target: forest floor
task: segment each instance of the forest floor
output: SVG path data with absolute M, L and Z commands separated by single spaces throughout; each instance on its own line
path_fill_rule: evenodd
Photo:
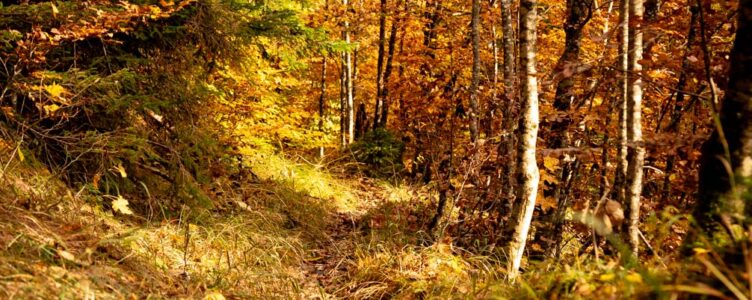
M 88 196 L 86 189 L 72 190 L 46 170 L 31 163 L 15 161 L 2 173 L 4 184 L 0 190 L 0 299 L 53 298 L 99 299 L 152 298 L 246 299 L 289 298 L 308 299 L 409 297 L 416 294 L 439 295 L 453 292 L 472 293 L 469 282 L 477 283 L 482 276 L 475 269 L 486 261 L 469 262 L 441 243 L 429 247 L 419 246 L 421 238 L 416 210 L 419 201 L 428 201 L 427 190 L 354 175 L 346 175 L 343 164 L 320 165 L 284 154 L 250 154 L 251 168 L 258 176 L 258 180 L 250 180 L 234 190 L 224 190 L 211 212 L 200 214 L 185 210 L 172 220 L 116 213 L 107 207 L 116 199 Z M 153 201 L 151 199 L 127 199 L 132 203 Z
M 655 287 L 654 274 L 668 274 L 668 269 L 635 271 L 623 268 L 613 258 L 594 265 L 577 257 L 565 264 L 537 263 L 514 287 L 503 282 L 504 267 L 497 258 L 475 254 L 453 246 L 449 239 L 431 243 L 422 229 L 433 214 L 431 186 L 416 186 L 358 175 L 358 165 L 342 163 L 313 163 L 297 155 L 248 152 L 249 165 L 258 178 L 249 180 L 235 188 L 221 191 L 211 211 L 202 214 L 185 210 L 176 218 L 153 218 L 122 215 L 107 208 L 112 199 L 89 197 L 84 189 L 72 190 L 46 171 L 16 162 L 3 174 L 0 192 L 0 299 L 135 299 L 146 298 L 231 299 L 346 299 L 544 298 L 557 294 L 588 298 L 643 294 Z

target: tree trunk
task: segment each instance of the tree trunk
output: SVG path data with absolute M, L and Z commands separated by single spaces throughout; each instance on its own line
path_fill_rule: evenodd
M 386 24 L 387 4 L 387 0 L 380 0 L 379 32 L 379 39 L 377 63 L 377 84 L 376 103 L 374 111 L 374 129 L 380 127 L 380 121 L 381 119 L 380 114 L 383 109 L 383 101 L 382 94 L 385 86 L 384 79 L 385 43 L 386 45 Z
M 484 133 L 487 138 L 491 138 L 495 131 L 494 121 L 498 107 L 498 91 L 499 69 L 500 66 L 498 54 L 498 33 L 496 24 L 492 24 L 492 40 L 491 42 L 493 59 L 492 66 L 493 73 L 492 74 L 492 86 L 491 88 L 492 94 L 485 111 L 484 124 Z
M 368 120 L 365 103 L 361 102 L 358 106 L 355 122 L 355 139 L 357 140 L 362 139 L 369 127 Z
M 472 19 L 471 24 L 472 40 L 473 56 L 472 81 L 470 90 L 471 94 L 470 101 L 469 117 L 470 123 L 470 133 L 471 139 L 474 143 L 478 139 L 479 115 L 478 92 L 480 77 L 480 35 L 479 31 L 480 21 L 480 0 L 472 0 Z
M 557 83 L 554 101 L 554 107 L 560 117 L 553 121 L 551 126 L 552 136 L 550 148 L 566 148 L 571 146 L 570 136 L 568 131 L 572 121 L 570 114 L 570 109 L 574 99 L 574 77 L 578 67 L 582 32 L 585 26 L 590 19 L 593 4 L 591 0 L 567 0 L 567 19 L 565 25 L 565 48 L 556 66 L 557 77 L 562 78 Z M 575 163 L 575 157 L 567 153 L 558 158 L 562 163 L 559 171 L 560 175 L 560 180 L 558 184 L 554 184 L 551 188 L 559 205 L 554 209 L 542 212 L 541 217 L 545 225 L 537 231 L 535 240 L 542 248 L 546 254 L 553 254 L 553 245 L 558 243 L 561 238 L 560 232 L 556 232 L 556 228 L 560 227 L 563 219 L 556 217 L 566 210 L 568 193 L 567 187 L 572 177 L 573 167 Z
M 637 258 L 640 243 L 638 226 L 640 214 L 640 199 L 642 188 L 643 167 L 645 154 L 642 138 L 641 111 L 642 97 L 642 67 L 639 62 L 642 58 L 642 25 L 644 8 L 642 0 L 630 0 L 629 11 L 630 20 L 629 33 L 629 76 L 627 118 L 628 163 L 627 174 L 627 184 L 626 195 L 628 204 L 626 211 L 628 218 L 628 229 L 629 243 L 633 256 Z
M 398 27 L 397 24 L 397 20 L 393 20 L 392 25 L 390 30 L 390 34 L 388 44 L 388 50 L 386 64 L 383 77 L 383 84 L 381 96 L 382 98 L 382 111 L 381 111 L 379 123 L 381 127 L 386 127 L 388 118 L 389 110 L 389 90 L 388 85 L 391 75 L 393 68 L 393 62 L 396 45 L 396 40 Z
M 674 133 L 678 132 L 682 115 L 685 110 L 684 101 L 686 97 L 684 91 L 686 88 L 690 63 L 689 57 L 691 53 L 695 38 L 695 24 L 697 20 L 697 16 L 699 9 L 698 5 L 691 5 L 691 15 L 685 51 L 683 56 L 679 79 L 675 88 L 676 92 L 674 103 L 674 108 L 669 123 L 666 128 L 666 132 Z M 672 153 L 667 159 L 666 163 L 666 167 L 664 171 L 664 179 L 660 201 L 662 203 L 666 203 L 671 194 L 670 177 L 674 168 L 676 154 Z M 660 127 L 657 127 L 655 132 L 659 132 Z
M 659 36 L 655 27 L 655 24 L 658 18 L 658 14 L 661 4 L 661 0 L 644 0 L 644 15 L 645 27 L 643 31 L 643 54 L 646 58 L 652 55 L 652 50 L 653 46 L 657 44 Z
M 619 24 L 620 28 L 619 57 L 620 88 L 618 139 L 617 158 L 616 156 L 617 163 L 613 193 L 613 198 L 626 206 L 625 199 L 626 181 L 628 164 L 627 157 L 627 111 L 629 78 L 628 74 L 629 68 L 628 51 L 629 53 L 629 0 L 621 0 L 620 5 L 620 19 Z
M 324 55 L 323 57 L 320 88 L 319 109 L 319 114 L 318 129 L 321 134 L 323 140 L 324 132 L 325 107 L 326 93 L 326 87 L 327 65 L 327 55 Z M 321 145 L 319 151 L 319 156 L 323 158 L 324 156 L 324 147 L 325 146 Z
M 398 99 L 399 107 L 398 116 L 399 122 L 401 126 L 405 126 L 407 123 L 407 109 L 405 105 L 405 94 L 403 90 L 401 90 L 399 96 L 399 101 Z M 407 26 L 403 25 L 400 30 L 399 53 L 402 56 L 404 53 L 404 42 L 406 34 L 406 30 Z M 405 70 L 404 63 L 400 63 L 398 71 L 398 77 L 400 81 L 405 80 Z M 404 9 L 405 19 L 409 14 L 409 8 L 408 3 L 406 0 L 404 3 Z
M 347 115 L 346 111 L 347 105 L 347 77 L 345 69 L 346 67 L 346 63 L 345 52 L 341 52 L 340 59 L 341 64 L 340 69 L 340 144 L 343 149 L 347 146 L 347 134 L 348 130 L 347 125 Z
M 345 83 L 344 86 L 345 90 L 344 105 L 344 117 L 345 115 L 344 127 L 346 130 L 344 146 L 351 144 L 354 140 L 355 118 L 354 111 L 353 78 L 353 67 L 352 54 L 348 49 L 344 54 L 343 66 Z M 350 27 L 349 22 L 347 19 L 347 12 L 349 9 L 348 0 L 343 0 L 343 4 L 346 12 L 345 17 L 343 34 L 343 38 L 346 44 L 350 44 Z
M 518 157 L 519 203 L 514 209 L 513 222 L 515 229 L 509 248 L 510 261 L 508 271 L 508 279 L 513 282 L 518 274 L 535 206 L 539 177 L 539 173 L 536 161 L 536 144 L 539 122 L 538 99 L 538 92 L 536 68 L 536 0 L 521 0 L 520 5 L 520 73 L 523 77 L 523 82 L 520 86 L 520 93 L 522 102 L 519 135 Z
M 730 61 L 729 81 L 722 107 L 718 117 L 720 121 L 710 138 L 703 144 L 699 181 L 698 199 L 694 214 L 696 221 L 708 234 L 714 234 L 717 230 L 719 222 L 738 221 L 749 223 L 745 218 L 752 215 L 751 195 L 750 190 L 752 180 L 752 43 L 748 42 L 752 39 L 752 0 L 741 0 L 739 4 L 737 30 Z
M 508 219 L 510 214 L 513 210 L 513 203 L 516 183 L 514 174 L 516 169 L 515 144 L 515 137 L 513 133 L 517 124 L 514 122 L 517 109 L 515 98 L 515 41 L 512 17 L 512 0 L 501 0 L 502 45 L 503 53 L 503 79 L 504 89 L 503 98 L 506 105 L 501 126 L 505 133 L 502 138 L 499 148 L 499 153 L 500 165 L 505 165 L 505 169 L 502 176 L 502 193 L 501 197 L 505 200 L 506 204 L 500 206 L 500 220 Z M 500 239 L 503 245 L 510 235 L 503 232 Z M 503 226 L 502 228 L 509 228 L 509 226 Z

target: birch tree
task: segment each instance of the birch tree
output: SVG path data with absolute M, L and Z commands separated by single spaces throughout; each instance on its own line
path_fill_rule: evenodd
M 642 190 L 643 167 L 645 154 L 642 138 L 641 111 L 642 99 L 642 79 L 641 75 L 642 67 L 639 61 L 642 60 L 643 49 L 642 44 L 642 24 L 644 9 L 642 0 L 630 0 L 629 11 L 629 49 L 628 53 L 629 67 L 629 77 L 627 111 L 627 124 L 628 130 L 627 135 L 628 151 L 627 186 L 626 192 L 627 204 L 629 246 L 634 256 L 637 257 L 640 240 L 639 235 L 640 198 Z
M 521 115 L 518 141 L 518 199 L 519 203 L 515 206 L 513 220 L 514 232 L 509 247 L 508 279 L 513 282 L 518 274 L 536 202 L 537 191 L 539 180 L 539 172 L 536 161 L 536 144 L 539 122 L 538 97 L 538 87 L 536 69 L 536 26 L 537 22 L 536 5 L 536 0 L 520 0 L 520 64 L 519 73 L 522 77 L 520 86 L 521 106 Z
M 344 98 L 342 102 L 344 108 L 342 117 L 344 118 L 343 125 L 344 136 L 343 141 L 344 146 L 348 145 L 354 141 L 354 134 L 355 125 L 354 110 L 353 81 L 352 54 L 350 50 L 346 50 L 343 55 L 342 69 L 343 77 Z M 345 8 L 345 15 L 343 25 L 343 39 L 346 44 L 350 44 L 350 26 L 347 14 L 349 7 L 348 0 L 341 0 Z
M 627 126 L 628 80 L 628 71 L 629 63 L 628 59 L 629 43 L 629 0 L 621 0 L 620 5 L 619 36 L 620 35 L 618 56 L 619 60 L 618 68 L 620 75 L 620 89 L 618 137 L 617 160 L 613 197 L 618 201 L 624 203 L 625 199 L 625 187 L 628 163 L 627 158 Z

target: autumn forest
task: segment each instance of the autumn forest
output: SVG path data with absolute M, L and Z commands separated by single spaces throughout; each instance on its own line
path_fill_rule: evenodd
M 752 299 L 752 190 L 752 0 L 78 0 L 2 0 L 0 16 L 0 299 L 622 299 Z

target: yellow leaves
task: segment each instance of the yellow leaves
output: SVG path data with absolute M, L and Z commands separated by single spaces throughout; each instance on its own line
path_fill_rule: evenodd
M 639 284 L 643 282 L 643 280 L 642 276 L 638 273 L 636 273 L 632 272 L 627 274 L 622 278 L 626 281 L 635 284 Z M 601 274 L 598 278 L 599 281 L 604 282 L 609 282 L 614 281 L 617 277 L 617 273 L 607 273 Z
M 555 171 L 559 164 L 559 159 L 558 159 L 554 157 L 546 156 L 543 160 L 544 167 L 548 170 L 553 171 Z
M 615 279 L 616 277 L 617 276 L 613 273 L 607 273 L 599 276 L 599 280 L 602 281 L 606 282 L 607 281 L 611 281 Z
M 693 248 L 695 255 L 701 255 L 709 253 L 710 251 L 706 249 L 697 247 L 698 248 Z
M 641 275 L 638 273 L 631 273 L 627 275 L 626 274 L 625 278 L 628 282 L 635 283 L 642 283 L 643 280 L 642 279 Z
M 116 199 L 112 201 L 112 207 L 113 211 L 119 212 L 119 213 L 127 215 L 132 215 L 133 211 L 128 207 L 129 202 L 120 195 L 118 195 Z
M 19 161 L 23 162 L 25 159 L 25 157 L 22 150 L 19 148 L 17 152 Z
M 554 175 L 559 165 L 560 161 L 555 157 L 547 156 L 543 158 L 543 164 L 544 168 L 540 171 L 541 181 L 554 184 L 558 183 L 558 177 Z
M 58 13 L 59 15 L 59 11 L 58 9 L 54 3 L 50 2 L 51 10 L 52 8 L 53 17 L 57 17 Z
M 122 178 L 127 178 L 127 174 L 125 169 L 122 164 L 123 163 L 118 163 L 118 165 L 114 167 L 114 170 L 117 171 Z
M 49 95 L 49 96 L 55 103 L 47 104 L 43 105 L 43 109 L 47 114 L 51 114 L 62 108 L 59 104 L 68 104 L 68 100 L 64 96 L 69 93 L 64 87 L 59 84 L 55 83 L 56 84 L 46 85 L 41 88 Z
M 44 86 L 44 90 L 52 97 L 55 98 L 61 98 L 64 93 L 68 91 L 62 86 L 58 84 L 51 84 L 53 85 L 48 85 Z
M 44 105 L 43 107 L 46 112 L 50 114 L 53 113 L 61 108 L 59 105 L 52 103 L 54 104 L 48 105 Z
M 210 292 L 204 296 L 203 300 L 224 300 L 226 299 L 221 293 L 217 292 Z

